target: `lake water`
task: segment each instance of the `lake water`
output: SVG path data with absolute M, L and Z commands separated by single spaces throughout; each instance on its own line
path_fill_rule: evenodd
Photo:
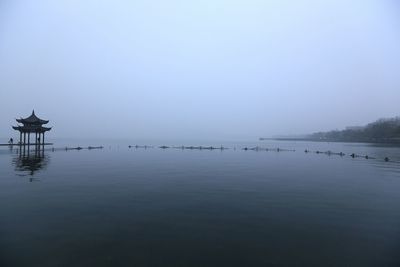
M 400 266 L 400 147 L 358 144 L 260 141 L 252 143 L 224 143 L 230 150 L 191 150 L 148 148 L 128 148 L 128 143 L 99 144 L 106 146 L 101 150 L 47 150 L 37 156 L 32 150 L 28 157 L 22 157 L 16 149 L 0 148 L 0 266 L 272 266 Z M 245 151 L 240 148 L 257 146 L 261 147 L 294 149 L 297 151 Z M 325 151 L 344 152 L 345 156 L 305 153 L 304 149 Z M 377 159 L 350 158 L 351 153 L 371 156 Z M 192 145 L 215 145 L 205 142 Z M 383 160 L 388 155 L 389 163 Z

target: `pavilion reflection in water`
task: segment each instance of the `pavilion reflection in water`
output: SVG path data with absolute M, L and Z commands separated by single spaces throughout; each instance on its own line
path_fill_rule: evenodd
M 18 149 L 17 153 L 13 159 L 13 163 L 16 172 L 18 176 L 31 176 L 30 181 L 34 181 L 33 176 L 38 172 L 44 169 L 49 165 L 50 157 L 45 153 L 43 149 L 35 149 L 31 151 L 23 149 Z
M 34 180 L 33 175 L 48 166 L 49 158 L 44 152 L 45 142 L 45 132 L 51 131 L 51 128 L 42 126 L 50 121 L 41 119 L 35 115 L 34 110 L 29 117 L 25 118 L 16 119 L 19 125 L 11 127 L 15 130 L 19 131 L 20 135 L 16 157 L 13 158 L 13 165 L 15 166 L 15 170 L 19 176 L 31 176 L 30 181 Z M 34 134 L 34 142 L 31 142 L 30 134 Z M 12 142 L 10 148 L 13 149 L 13 145 Z

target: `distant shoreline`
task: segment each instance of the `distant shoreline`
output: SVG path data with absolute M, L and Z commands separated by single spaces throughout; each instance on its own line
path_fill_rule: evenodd
M 387 144 L 400 145 L 400 139 L 386 139 L 366 140 L 358 140 L 360 139 L 355 140 L 351 140 L 333 139 L 323 139 L 303 138 L 289 138 L 291 137 L 283 138 L 264 138 L 262 137 L 258 139 L 261 141 L 269 140 L 280 141 L 298 141 L 319 142 L 333 142 L 352 143 L 356 143 L 383 144 Z
M 306 135 L 299 135 L 290 137 L 266 138 L 261 137 L 259 140 L 267 140 L 290 141 L 300 141 L 323 142 L 334 142 L 357 143 L 364 143 L 387 144 L 400 145 L 400 117 L 393 117 L 395 118 L 381 119 L 363 126 L 357 126 L 347 127 L 343 130 L 334 130 L 326 132 L 318 132 Z

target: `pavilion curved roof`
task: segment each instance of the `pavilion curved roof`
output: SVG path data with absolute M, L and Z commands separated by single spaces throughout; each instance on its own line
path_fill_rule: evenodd
M 25 124 L 32 124 L 39 125 L 46 124 L 50 121 L 48 120 L 43 120 L 37 117 L 35 114 L 34 110 L 33 110 L 31 115 L 30 116 L 26 118 L 16 119 L 17 122 Z
M 38 125 L 39 126 L 33 125 L 26 125 L 22 126 L 12 126 L 13 129 L 21 132 L 32 133 L 36 133 L 34 132 L 41 133 L 46 132 L 51 130 L 53 128 L 49 127 L 45 127 Z

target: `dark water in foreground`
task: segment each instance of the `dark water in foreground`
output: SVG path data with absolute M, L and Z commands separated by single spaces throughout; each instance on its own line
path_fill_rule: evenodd
M 16 150 L 0 149 L 0 266 L 271 266 L 400 266 L 400 162 L 400 149 L 361 144 L 287 143 L 267 143 L 259 142 L 260 146 L 296 149 L 296 152 L 277 152 L 230 150 L 220 151 L 163 149 L 128 149 L 127 145 L 106 145 L 103 150 L 60 151 L 45 151 L 41 157 L 20 158 Z M 313 150 L 328 150 L 368 154 L 377 158 L 372 160 L 302 152 L 307 148 Z M 393 161 L 384 163 L 383 156 L 389 156 Z M 249 144 L 236 144 L 238 149 Z

